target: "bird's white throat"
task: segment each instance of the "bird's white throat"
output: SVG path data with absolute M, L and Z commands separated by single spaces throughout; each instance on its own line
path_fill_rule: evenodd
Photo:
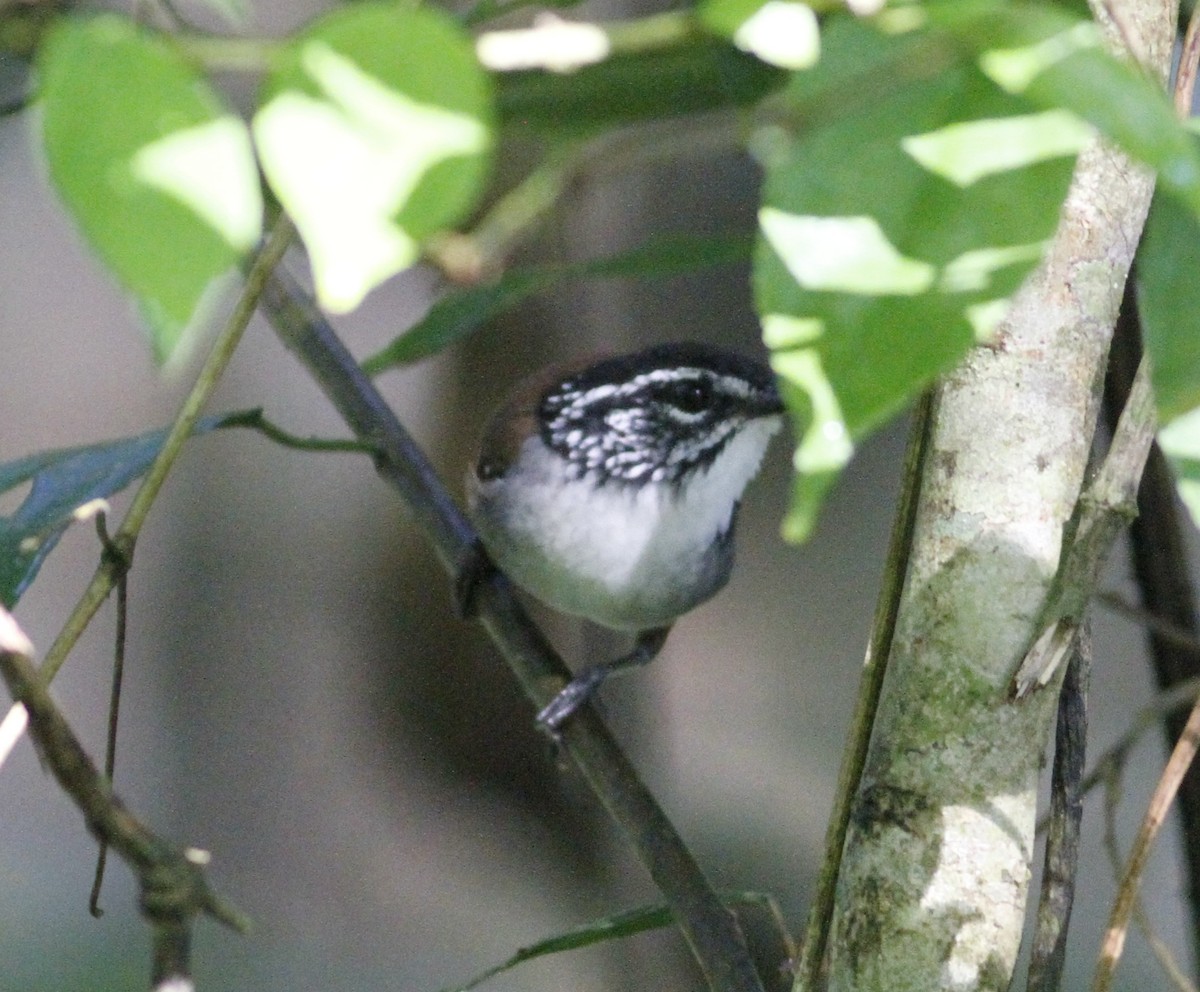
M 502 569 L 534 595 L 563 612 L 584 616 L 612 628 L 639 630 L 664 625 L 716 592 L 726 582 L 732 549 L 720 549 L 746 485 L 757 472 L 768 442 L 782 424 L 779 415 L 753 419 L 738 429 L 712 463 L 677 483 L 597 484 L 592 478 L 573 478 L 566 462 L 535 436 L 526 440 L 515 463 L 502 477 L 480 482 L 473 499 L 476 518 L 486 545 Z

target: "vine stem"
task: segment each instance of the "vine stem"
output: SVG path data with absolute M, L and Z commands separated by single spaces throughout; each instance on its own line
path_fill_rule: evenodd
M 46 684 L 50 683 L 83 633 L 132 561 L 137 537 L 165 481 L 230 361 L 256 308 L 266 282 L 286 251 L 294 236 L 294 228 L 286 215 L 281 215 L 249 269 L 242 291 L 228 320 L 218 335 L 192 388 L 179 409 L 166 440 L 138 489 L 119 528 L 112 538 L 112 545 L 120 554 L 104 554 L 86 589 L 46 654 L 39 670 Z M 29 720 L 24 706 L 16 703 L 0 723 L 0 765 L 24 732 Z
M 0 607 L 0 675 L 10 691 L 31 712 L 31 734 L 48 768 L 84 817 L 88 828 L 95 838 L 120 854 L 140 881 L 139 908 L 153 929 L 152 988 L 190 987 L 190 949 L 192 925 L 196 916 L 205 914 L 241 933 L 249 932 L 250 919 L 210 889 L 205 878 L 206 852 L 178 848 L 151 831 L 113 792 L 109 779 L 97 769 L 51 696 L 42 675 L 32 661 L 33 647 L 7 611 Z

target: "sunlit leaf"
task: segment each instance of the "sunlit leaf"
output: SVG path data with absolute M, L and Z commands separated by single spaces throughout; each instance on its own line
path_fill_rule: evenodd
M 433 10 L 388 3 L 360 3 L 329 14 L 292 40 L 267 82 L 253 128 L 264 170 L 275 193 L 294 219 L 308 250 L 320 303 L 336 313 L 353 309 L 372 288 L 415 261 L 421 240 L 461 219 L 477 200 L 490 160 L 493 109 L 489 81 L 477 62 L 469 39 L 451 19 Z
M 903 407 L 936 376 L 952 367 L 973 344 L 990 339 L 1006 310 L 1006 302 L 1039 258 L 1053 233 L 1077 153 L 1090 138 L 1092 130 L 1067 112 L 1042 110 L 995 85 L 961 49 L 932 33 L 885 35 L 845 17 L 825 32 L 820 65 L 794 78 L 788 109 L 801 124 L 792 137 L 775 130 L 760 147 L 767 171 L 755 272 L 756 298 L 767 342 L 797 419 L 797 486 L 785 533 L 800 540 L 809 532 L 822 496 L 850 457 L 856 441 Z
M 1195 210 L 1200 212 L 1200 148 L 1192 141 L 1160 82 L 1131 62 L 1111 55 L 1091 18 L 1077 16 L 1058 4 L 975 2 L 941 2 L 925 7 L 931 25 L 945 28 L 970 45 L 983 72 L 998 85 L 1040 107 L 1066 109 L 1092 125 L 1117 144 L 1158 171 L 1160 185 L 1174 190 Z
M 205 290 L 257 242 L 261 230 L 262 208 L 257 169 L 245 127 L 170 46 L 116 14 L 86 18 L 66 18 L 49 34 L 39 60 L 43 139 L 50 175 L 89 243 L 126 288 L 135 295 L 150 324 L 158 360 L 170 358 L 187 326 L 195 320 Z
M 820 46 L 818 20 L 811 6 L 796 0 L 705 0 L 698 9 L 698 14 L 707 27 L 729 38 L 740 50 L 754 55 L 769 64 L 788 69 L 810 68 L 817 60 Z

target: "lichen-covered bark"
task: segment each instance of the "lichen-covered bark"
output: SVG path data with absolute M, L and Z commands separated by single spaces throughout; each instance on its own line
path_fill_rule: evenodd
M 1025 918 L 1031 868 L 1038 779 L 1055 705 L 1053 687 L 1014 704 L 1007 699 L 1010 680 L 1034 636 L 1039 612 L 1058 566 L 1063 530 L 1078 497 L 1092 439 L 1109 339 L 1151 193 L 1152 176 L 1109 148 L 1098 146 L 1082 155 L 1058 235 L 1044 265 L 1021 292 L 995 345 L 977 351 L 938 391 L 909 568 L 878 719 L 846 844 L 830 948 L 830 989 L 918 992 L 1008 989 Z M 1163 66 L 1174 27 L 1174 5 L 1161 0 L 1121 4 L 1126 32 L 1139 29 L 1144 55 Z

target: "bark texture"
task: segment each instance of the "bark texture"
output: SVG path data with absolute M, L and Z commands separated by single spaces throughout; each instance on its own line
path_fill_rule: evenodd
M 1007 698 L 1011 678 L 1035 638 L 1041 608 L 1059 563 L 1064 529 L 1080 492 L 1096 423 L 1108 345 L 1153 186 L 1152 175 L 1109 148 L 1099 145 L 1082 154 L 1058 233 L 1046 262 L 1022 290 L 996 343 L 977 350 L 938 390 L 909 568 L 881 706 L 846 845 L 830 946 L 831 990 L 1003 990 L 1009 987 L 1023 927 L 1031 873 L 1038 778 L 1055 709 L 1057 682 L 1015 704 Z M 1150 0 L 1122 6 L 1124 36 L 1134 32 L 1150 65 L 1165 66 L 1174 27 L 1174 4 Z

